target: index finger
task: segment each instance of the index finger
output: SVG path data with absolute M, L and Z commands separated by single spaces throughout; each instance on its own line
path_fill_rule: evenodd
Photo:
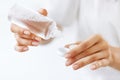
M 102 40 L 100 39 L 102 39 L 100 35 L 95 35 L 89 38 L 83 42 L 80 43 L 82 44 L 80 44 L 76 47 L 74 48 L 64 56 L 67 58 L 69 58 L 74 57 L 88 49 L 93 46 L 100 41 Z
M 11 24 L 11 31 L 14 33 L 20 34 L 23 35 L 21 34 L 30 35 L 31 33 L 29 30 L 22 28 L 15 24 Z

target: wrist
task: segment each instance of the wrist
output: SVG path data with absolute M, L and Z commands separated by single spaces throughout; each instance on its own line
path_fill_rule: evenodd
M 120 48 L 114 47 L 110 47 L 111 53 L 111 62 L 110 67 L 114 68 L 118 70 L 120 70 L 120 59 L 119 61 L 120 57 Z

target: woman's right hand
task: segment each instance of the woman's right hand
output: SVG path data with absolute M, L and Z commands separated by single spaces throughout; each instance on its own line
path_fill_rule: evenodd
M 19 52 L 24 52 L 29 50 L 29 46 L 38 46 L 42 40 L 40 37 L 35 34 L 34 34 L 28 29 L 21 28 L 21 27 L 15 24 L 11 24 L 11 30 L 15 35 L 15 36 L 17 43 L 15 47 L 15 50 Z M 39 13 L 45 16 L 47 16 L 47 11 L 44 9 L 40 9 L 42 10 L 38 11 Z

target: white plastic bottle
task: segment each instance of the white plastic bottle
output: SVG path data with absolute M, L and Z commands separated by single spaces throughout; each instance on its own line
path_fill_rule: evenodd
M 15 4 L 10 10 L 8 16 L 9 21 L 10 21 L 15 24 L 25 28 L 27 28 L 33 32 L 33 33 L 37 34 L 42 38 L 46 40 L 52 38 L 56 37 L 56 36 L 60 35 L 61 31 L 59 30 L 58 29 L 57 25 L 55 21 L 46 16 L 44 16 L 40 14 L 36 11 L 32 10 L 28 8 L 26 8 L 17 4 Z

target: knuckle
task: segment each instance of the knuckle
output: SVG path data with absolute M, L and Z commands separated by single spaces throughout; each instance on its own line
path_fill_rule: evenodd
M 98 34 L 93 35 L 98 38 L 101 38 L 101 36 L 102 35 Z
M 109 47 L 107 42 L 105 41 L 104 41 L 100 44 L 103 46 L 100 46 L 104 49 L 108 49 Z
M 87 42 L 85 43 L 81 46 L 82 50 L 85 50 L 87 47 L 88 49 L 89 43 L 90 42 Z
M 94 38 L 100 41 L 104 39 L 103 38 L 100 34 L 97 34 L 93 35 L 93 37 Z
M 102 36 L 100 34 L 96 34 L 96 38 L 99 40 L 103 40 Z

